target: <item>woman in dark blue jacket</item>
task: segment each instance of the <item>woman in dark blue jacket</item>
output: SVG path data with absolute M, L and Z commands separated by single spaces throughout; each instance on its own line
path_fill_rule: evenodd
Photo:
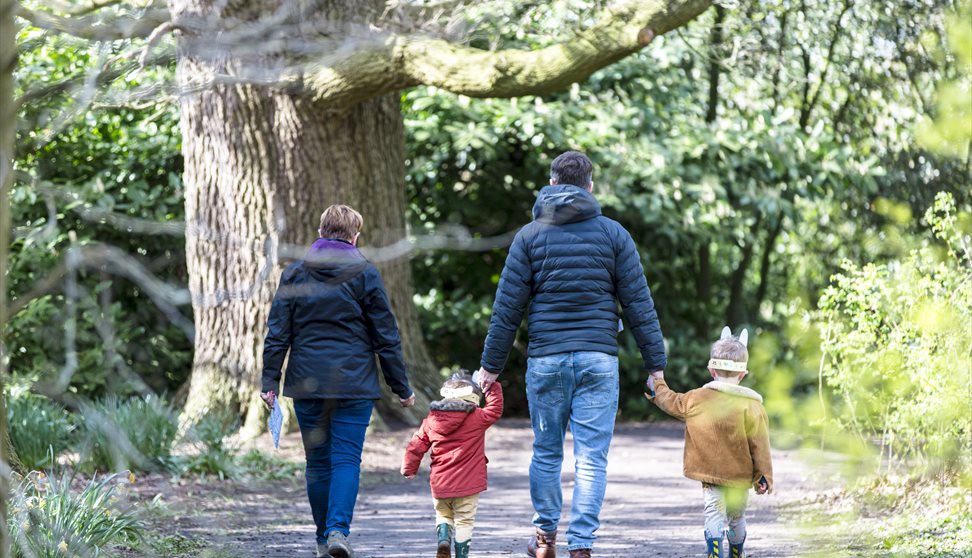
M 355 247 L 363 222 L 361 215 L 349 206 L 333 205 L 322 214 L 318 238 L 303 259 L 285 268 L 271 307 L 263 355 L 262 398 L 271 406 L 280 383 L 283 360 L 290 350 L 282 395 L 293 398 L 306 456 L 306 479 L 308 496 L 317 530 L 317 556 L 353 558 L 353 552 L 347 540 L 358 490 L 362 447 L 375 401 L 381 397 L 375 354 L 380 362 L 385 381 L 399 398 L 403 407 L 413 406 L 415 399 L 408 383 L 398 329 L 378 270 Z

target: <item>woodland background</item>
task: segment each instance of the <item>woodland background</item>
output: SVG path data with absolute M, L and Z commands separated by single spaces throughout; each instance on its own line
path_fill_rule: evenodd
M 477 367 L 498 279 L 511 236 L 526 222 L 553 157 L 568 148 L 586 152 L 595 163 L 595 192 L 606 213 L 630 230 L 638 246 L 668 344 L 670 383 L 687 390 L 705 381 L 708 347 L 724 324 L 752 331 L 751 386 L 763 393 L 781 445 L 815 447 L 847 455 L 858 469 L 847 498 L 935 485 L 941 496 L 906 513 L 942 520 L 903 543 L 928 555 L 961 554 L 964 542 L 928 551 L 923 533 L 961 532 L 967 525 L 972 441 L 972 188 L 972 13 L 968 3 L 947 0 L 686 2 L 626 4 L 591 0 L 453 2 L 103 2 L 59 2 L 3 2 L 6 80 L 3 102 L 13 168 L 5 167 L 3 354 L 11 471 L 64 467 L 85 471 L 156 470 L 227 476 L 240 458 L 223 447 L 224 435 L 259 432 L 265 418 L 254 400 L 268 302 L 282 266 L 313 241 L 319 213 L 330 203 L 350 202 L 366 214 L 361 243 L 382 270 L 400 321 L 415 385 L 424 397 L 415 413 L 383 404 L 376 428 L 415 424 L 448 370 Z M 644 374 L 632 336 L 621 333 L 621 420 L 661 419 L 641 396 Z M 510 416 L 525 416 L 526 329 L 522 327 L 504 381 Z M 906 509 L 903 500 L 864 501 L 861 509 Z M 12 482 L 14 513 L 31 486 Z M 178 444 L 190 439 L 197 449 L 182 457 Z M 47 547 L 65 539 L 52 526 Z

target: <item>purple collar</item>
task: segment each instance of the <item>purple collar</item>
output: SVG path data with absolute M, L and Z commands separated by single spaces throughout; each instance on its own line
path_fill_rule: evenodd
M 333 252 L 344 253 L 350 255 L 352 254 L 358 257 L 364 258 L 353 244 L 343 239 L 327 238 L 318 238 L 308 250 L 308 259 L 314 259 L 312 256 L 319 258 L 324 252 Z

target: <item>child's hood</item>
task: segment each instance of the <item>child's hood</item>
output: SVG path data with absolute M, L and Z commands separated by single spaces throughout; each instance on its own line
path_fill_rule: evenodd
M 725 382 L 711 381 L 702 387 L 731 395 L 755 400 L 762 403 L 763 399 L 761 395 L 752 389 L 742 386 Z
M 455 399 L 451 398 L 437 401 L 433 401 L 430 405 L 430 413 L 428 419 L 428 425 L 431 430 L 441 435 L 449 435 L 456 431 L 463 423 L 466 419 L 477 407 L 475 404 L 461 399 Z

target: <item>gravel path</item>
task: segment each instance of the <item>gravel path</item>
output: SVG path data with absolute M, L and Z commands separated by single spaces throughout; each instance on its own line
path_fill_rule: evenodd
M 704 552 L 700 485 L 681 476 L 683 427 L 680 423 L 619 424 L 610 453 L 609 481 L 594 555 L 626 558 L 703 556 Z M 270 483 L 215 483 L 162 488 L 175 513 L 161 530 L 207 540 L 211 556 L 249 558 L 314 556 L 313 525 L 301 482 L 279 481 Z M 410 432 L 404 431 L 369 435 L 364 456 L 364 481 L 356 509 L 351 541 L 360 558 L 402 558 L 434 555 L 434 518 L 428 483 L 427 458 L 418 479 L 408 482 L 397 474 L 402 452 Z M 487 448 L 490 459 L 490 489 L 482 496 L 472 547 L 473 557 L 524 556 L 524 544 L 532 529 L 527 475 L 533 433 L 526 421 L 505 419 L 488 433 Z M 778 490 L 775 494 L 750 498 L 748 550 L 754 558 L 799 555 L 798 535 L 780 519 L 780 511 L 804 493 L 808 466 L 788 452 L 775 452 L 774 461 Z M 573 477 L 570 435 L 563 476 L 565 495 L 565 520 L 568 516 Z M 298 435 L 290 435 L 283 444 L 282 455 L 295 459 L 301 458 Z M 270 452 L 266 438 L 257 441 L 256 446 Z M 558 551 L 566 556 L 566 543 L 562 535 Z

